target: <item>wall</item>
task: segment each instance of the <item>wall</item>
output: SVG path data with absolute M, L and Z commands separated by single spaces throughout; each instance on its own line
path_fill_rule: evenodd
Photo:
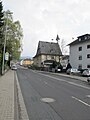
M 76 45 L 74 45 L 70 46 L 70 62 L 73 68 L 77 68 L 78 69 L 79 64 L 82 64 L 82 68 L 85 69 L 86 69 L 88 64 L 90 64 L 90 58 L 87 59 L 87 54 L 90 54 L 90 49 L 87 49 L 87 45 L 90 44 L 90 41 L 86 41 L 86 42 Z M 79 51 L 78 49 L 81 45 L 82 47 L 82 51 Z M 79 56 L 81 55 L 82 56 L 82 60 L 79 60 Z
M 35 58 L 34 59 L 34 65 L 38 65 L 36 66 L 41 67 L 41 63 L 46 60 L 50 60 L 54 60 L 58 62 L 59 62 L 59 56 L 54 56 L 53 55 L 54 59 L 52 59 L 52 56 L 50 55 L 40 55 Z

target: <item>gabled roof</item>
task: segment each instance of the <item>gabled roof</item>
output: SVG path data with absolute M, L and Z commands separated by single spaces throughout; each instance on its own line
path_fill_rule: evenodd
M 36 56 L 43 54 L 50 55 L 62 55 L 62 52 L 61 51 L 58 43 L 50 42 L 39 41 L 37 51 Z
M 69 44 L 67 45 L 73 45 L 81 43 L 88 41 L 90 41 L 90 34 L 86 34 L 78 37 L 76 38 L 79 38 Z

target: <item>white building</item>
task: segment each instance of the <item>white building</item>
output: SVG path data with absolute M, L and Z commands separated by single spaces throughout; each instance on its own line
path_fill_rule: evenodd
M 78 37 L 76 38 L 78 39 L 69 44 L 70 46 L 70 63 L 72 67 L 72 68 L 83 69 L 88 69 L 86 68 L 90 69 L 90 34 L 86 34 Z

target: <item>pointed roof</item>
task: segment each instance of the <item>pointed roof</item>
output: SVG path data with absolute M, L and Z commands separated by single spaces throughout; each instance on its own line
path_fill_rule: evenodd
M 56 41 L 58 42 L 60 39 L 58 34 L 57 33 Z
M 43 54 L 50 55 L 62 55 L 62 53 L 58 43 L 50 42 L 39 41 L 37 51 L 36 56 Z

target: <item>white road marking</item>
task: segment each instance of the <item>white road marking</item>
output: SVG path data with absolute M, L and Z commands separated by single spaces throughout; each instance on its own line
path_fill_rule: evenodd
M 70 84 L 80 87 L 87 89 L 90 89 L 90 88 L 79 84 L 72 82 L 67 82 Z
M 87 106 L 90 107 L 90 105 L 87 103 L 73 96 L 71 97 L 74 99 Z

